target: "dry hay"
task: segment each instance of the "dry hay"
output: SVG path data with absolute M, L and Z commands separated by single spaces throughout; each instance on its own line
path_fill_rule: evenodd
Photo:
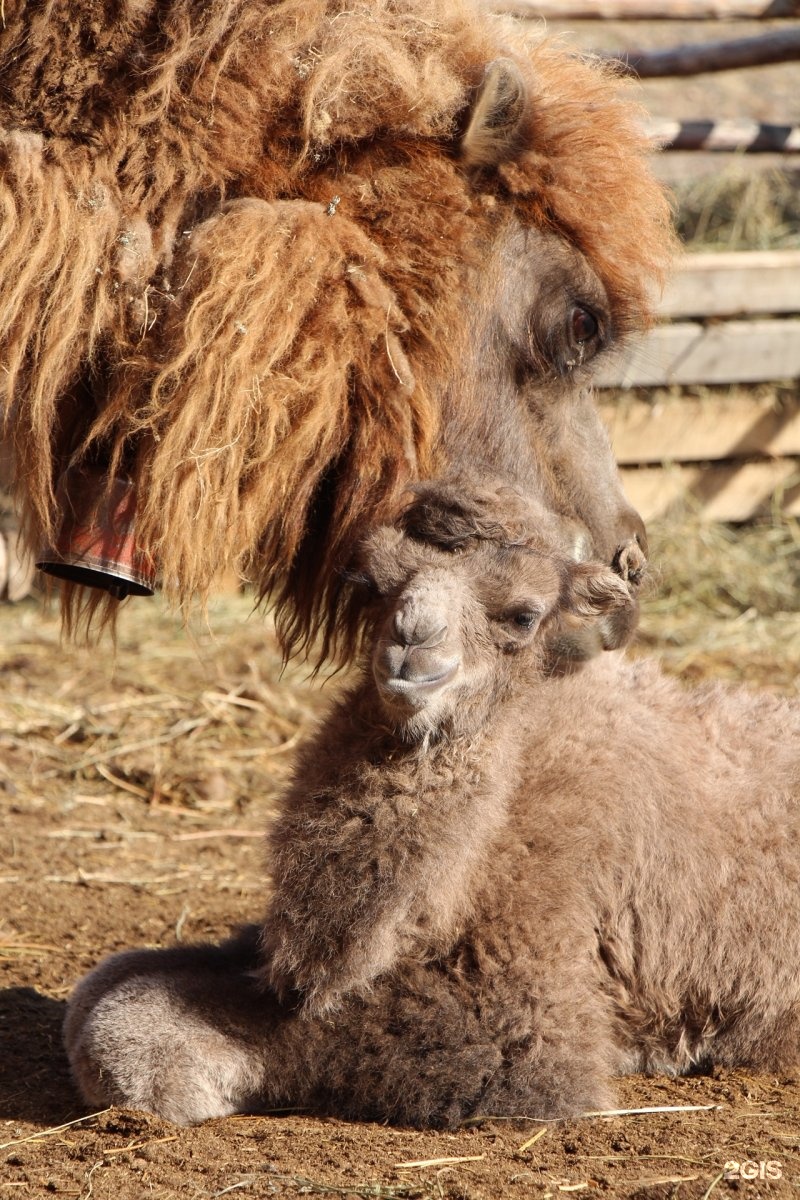
M 774 250 L 800 247 L 800 194 L 797 171 L 776 169 L 756 170 L 749 164 L 736 159 L 722 171 L 677 185 L 675 191 L 677 232 L 689 250 Z
M 635 650 L 639 653 L 657 653 L 668 671 L 693 679 L 715 676 L 796 693 L 800 664 L 800 524 L 776 511 L 768 521 L 739 527 L 704 522 L 699 514 L 688 513 L 679 521 L 654 523 L 649 529 L 652 570 Z
M 284 670 L 271 623 L 253 612 L 251 598 L 236 594 L 216 600 L 211 614 L 212 626 L 182 629 L 160 600 L 141 600 L 126 608 L 115 648 L 109 641 L 93 649 L 62 644 L 58 617 L 33 600 L 17 606 L 0 606 L 0 797 L 13 819 L 40 812 L 43 832 L 64 843 L 66 866 L 56 882 L 177 887 L 213 882 L 214 888 L 262 888 L 261 835 L 274 800 L 288 777 L 294 746 L 328 695 L 319 681 L 312 684 L 305 669 L 291 664 Z M 209 844 L 222 840 L 232 845 L 224 873 L 204 871 Z M 3 882 L 14 882 L 13 864 L 0 871 Z M 8 954 L 23 950 L 5 940 Z

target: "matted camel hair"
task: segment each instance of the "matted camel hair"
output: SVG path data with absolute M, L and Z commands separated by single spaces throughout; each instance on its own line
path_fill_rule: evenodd
M 529 423 L 535 387 L 560 383 L 577 404 L 594 353 L 646 324 L 671 246 L 667 200 L 648 168 L 649 147 L 626 82 L 526 23 L 495 17 L 464 0 L 127 0 L 109 8 L 93 1 L 5 0 L 0 41 L 0 398 L 15 458 L 16 486 L 32 548 L 54 541 L 63 505 L 57 486 L 67 467 L 79 465 L 136 482 L 138 546 L 156 559 L 167 595 L 182 601 L 207 593 L 216 573 L 234 563 L 275 601 L 286 646 L 304 645 L 321 629 L 327 650 L 351 654 L 357 617 L 340 611 L 336 570 L 368 523 L 392 510 L 400 488 L 461 458 L 493 456 L 496 470 L 543 471 L 553 487 L 570 475 L 569 456 L 600 444 L 600 425 L 563 418 L 573 434 L 562 451 Z M 524 286 L 506 282 L 497 254 L 516 263 L 521 233 L 530 240 Z M 537 318 L 557 294 L 567 306 L 556 329 Z M 498 449 L 490 432 L 494 420 L 516 431 Z M 580 523 L 591 483 L 570 498 Z M 491 363 L 509 377 L 506 391 L 485 375 Z M 606 533 L 614 541 L 610 504 L 603 498 Z M 503 324 L 517 305 L 513 339 Z

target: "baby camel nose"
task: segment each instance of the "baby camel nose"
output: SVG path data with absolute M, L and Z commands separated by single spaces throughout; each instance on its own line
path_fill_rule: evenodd
M 422 609 L 413 603 L 404 605 L 397 610 L 392 621 L 392 631 L 397 643 L 405 647 L 416 647 L 434 650 L 444 642 L 448 631 L 448 625 L 439 612 Z
M 456 677 L 461 663 L 457 645 L 451 645 L 452 637 L 446 606 L 418 592 L 402 596 L 393 612 L 387 618 L 373 655 L 373 670 L 382 692 L 393 708 L 397 705 L 415 710 L 421 709 Z

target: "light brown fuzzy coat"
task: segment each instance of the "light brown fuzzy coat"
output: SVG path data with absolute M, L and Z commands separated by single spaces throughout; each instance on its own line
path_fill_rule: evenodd
M 452 1123 L 476 1113 L 556 1117 L 609 1106 L 612 1075 L 635 1070 L 684 1072 L 717 1064 L 778 1071 L 800 1060 L 800 706 L 796 701 L 713 684 L 687 690 L 650 664 L 605 655 L 574 676 L 547 678 L 542 651 L 548 622 L 565 612 L 581 622 L 630 601 L 625 584 L 606 568 L 572 564 L 542 547 L 540 524 L 531 544 L 514 547 L 466 537 L 455 555 L 391 530 L 376 534 L 364 563 L 386 621 L 375 621 L 370 668 L 353 694 L 337 706 L 303 756 L 273 837 L 275 889 L 265 927 L 222 947 L 116 955 L 81 982 L 70 1004 L 65 1034 L 73 1068 L 87 1101 L 135 1103 L 182 1122 L 256 1106 L 301 1105 L 345 1115 L 417 1124 Z M 461 646 L 457 673 L 439 672 Z M 441 596 L 452 621 L 441 638 Z

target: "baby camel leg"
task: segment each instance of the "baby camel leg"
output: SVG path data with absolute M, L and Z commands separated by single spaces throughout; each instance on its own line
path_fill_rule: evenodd
M 332 1063 L 327 1078 L 334 1085 L 326 1098 L 325 1109 L 346 1116 L 388 1121 L 401 1125 L 453 1127 L 472 1116 L 524 1116 L 552 1120 L 613 1106 L 606 1048 L 596 1043 L 576 1012 L 564 1011 L 554 1023 L 524 998 L 508 1008 L 495 1006 L 491 995 L 461 992 L 453 979 L 445 982 L 431 969 L 411 987 L 408 980 L 392 995 L 383 994 L 381 1007 L 364 1003 L 359 1020 L 353 1020 L 355 1006 L 347 1009 L 347 1025 L 338 1025 L 343 1045 L 349 1041 L 353 1051 L 342 1064 Z
M 614 1039 L 612 1013 L 597 981 L 590 957 L 554 955 L 546 946 L 528 956 L 522 951 L 489 981 L 485 970 L 482 991 L 489 1003 L 496 1041 L 502 1051 L 502 1066 L 488 1084 L 482 1100 L 483 1112 L 510 1115 L 514 1113 L 545 1119 L 566 1118 L 616 1105 L 611 1079 L 621 1071 L 622 1057 Z M 555 922 L 551 927 L 556 942 Z
M 190 947 L 159 951 L 130 951 L 109 957 L 79 983 L 70 999 L 64 1027 L 64 1038 L 74 1077 L 86 1101 L 93 1105 L 114 1103 L 150 1111 L 182 1125 L 258 1108 L 258 1098 L 270 1092 L 257 1039 L 248 1043 L 247 1032 L 271 1022 L 270 1004 L 247 983 L 246 971 L 252 956 L 245 940 L 218 947 Z
M 384 980 L 368 1000 L 347 1002 L 334 1017 L 309 1017 L 280 1003 L 256 980 L 259 930 L 254 927 L 223 946 L 182 947 L 163 951 L 132 951 L 110 957 L 79 983 L 70 1000 L 63 1033 L 73 1073 L 85 1100 L 94 1106 L 114 1103 L 148 1110 L 182 1125 L 239 1112 L 294 1107 L 414 1125 L 453 1125 L 474 1109 L 488 1081 L 501 1065 L 501 1056 L 449 985 L 444 987 L 422 967 L 411 966 L 408 979 Z
M 65 1041 L 73 1072 L 84 1098 L 93 1105 L 116 1103 L 145 1109 L 183 1125 L 234 1113 L 290 1106 L 405 1125 L 454 1127 L 466 1117 L 480 1113 L 550 1117 L 570 1115 L 605 1102 L 604 1082 L 588 1044 L 563 1031 L 574 1024 L 561 1013 L 556 1023 L 538 1022 L 535 1009 L 515 1003 L 506 1012 L 504 996 L 480 995 L 481 987 L 435 964 L 406 963 L 379 982 L 368 997 L 345 1002 L 334 1016 L 316 1017 L 280 1005 L 255 979 L 259 930 L 254 927 L 223 946 L 182 947 L 159 951 L 134 951 L 110 957 L 80 983 L 71 998 L 65 1024 Z

